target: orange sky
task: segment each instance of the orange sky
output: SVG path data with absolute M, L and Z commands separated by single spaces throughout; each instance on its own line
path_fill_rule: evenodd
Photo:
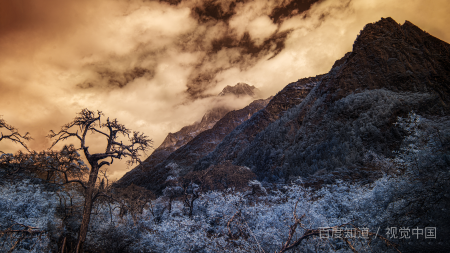
M 260 89 L 265 97 L 275 94 L 291 81 L 328 72 L 335 61 L 351 50 L 353 42 L 365 24 L 390 16 L 400 23 L 408 20 L 440 39 L 450 43 L 450 1 L 416 1 L 366 0 L 320 1 L 314 4 L 299 5 L 290 1 L 244 1 L 237 4 L 230 0 L 221 0 L 212 2 L 192 0 L 179 1 L 105 0 L 90 1 L 86 0 L 0 0 L 0 116 L 23 132 L 30 132 L 34 140 L 29 143 L 29 147 L 38 151 L 50 147 L 50 141 L 45 138 L 50 129 L 57 130 L 64 124 L 70 122 L 82 108 L 102 111 L 111 118 L 116 118 L 131 129 L 140 131 L 152 137 L 157 148 L 166 135 L 198 120 L 214 102 L 211 95 L 217 94 L 227 85 L 245 82 Z M 124 164 L 116 162 L 110 170 L 110 178 L 119 178 L 128 170 Z M 0 150 L 15 153 L 21 147 L 2 140 Z M 249 99 L 241 101 L 220 101 L 236 108 L 245 107 Z M 103 143 L 94 138 L 91 142 L 92 148 L 100 151 Z

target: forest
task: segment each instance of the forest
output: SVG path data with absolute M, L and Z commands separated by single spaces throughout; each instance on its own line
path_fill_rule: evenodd
M 131 163 L 140 163 L 140 152 L 151 147 L 151 139 L 143 134 L 131 131 L 115 120 L 104 119 L 103 113 L 84 109 L 58 132 L 51 131 L 49 135 L 54 144 L 61 142 L 68 143 L 60 150 L 33 151 L 28 149 L 26 143 L 32 137 L 21 133 L 1 118 L 2 141 L 11 141 L 26 148 L 27 152 L 2 153 L 0 157 L 0 239 L 2 251 L 7 252 L 379 252 L 409 252 L 430 249 L 440 250 L 449 249 L 444 235 L 449 233 L 447 210 L 449 201 L 450 121 L 445 117 L 424 117 L 413 112 L 404 117 L 399 117 L 393 124 L 402 138 L 398 151 L 390 158 L 372 150 L 360 150 L 356 153 L 358 138 L 352 140 L 352 127 L 346 127 L 347 148 L 334 148 L 338 142 L 331 138 L 313 153 L 303 151 L 306 164 L 314 173 L 308 178 L 293 172 L 287 181 L 282 176 L 276 181 L 259 180 L 249 167 L 234 165 L 229 161 L 181 176 L 175 172 L 166 181 L 167 186 L 160 196 L 142 187 L 131 185 L 125 188 L 116 188 L 108 178 L 107 167 L 115 159 L 127 159 Z M 357 180 L 344 176 L 350 174 L 344 160 L 349 166 L 358 160 L 372 176 L 372 180 Z M 84 141 L 92 135 L 101 135 L 106 139 L 105 153 L 91 154 Z M 337 113 L 352 104 L 352 111 L 365 104 L 357 104 L 358 98 L 350 96 L 337 102 L 333 112 Z M 356 126 L 367 135 L 377 135 L 375 119 Z M 388 100 L 395 103 L 386 91 L 374 91 L 362 96 L 377 96 L 377 101 Z M 339 167 L 331 173 L 325 173 L 327 166 Z M 128 138 L 128 143 L 122 141 L 119 136 Z M 373 105 L 379 111 L 387 110 Z M 335 163 L 327 165 L 324 159 Z

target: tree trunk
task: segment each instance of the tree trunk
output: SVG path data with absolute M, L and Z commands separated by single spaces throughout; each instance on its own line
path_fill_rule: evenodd
M 67 237 L 64 237 L 61 249 L 61 253 L 65 253 L 64 252 L 66 245 L 66 241 Z
M 78 236 L 77 246 L 76 249 L 76 253 L 82 253 L 83 251 L 83 247 L 86 237 L 89 225 L 91 212 L 92 211 L 93 201 L 93 194 L 95 187 L 96 180 L 98 175 L 98 170 L 99 170 L 98 166 L 92 166 L 92 168 L 91 172 L 89 176 L 89 180 L 87 185 L 87 189 L 85 191 L 85 200 L 82 220 Z

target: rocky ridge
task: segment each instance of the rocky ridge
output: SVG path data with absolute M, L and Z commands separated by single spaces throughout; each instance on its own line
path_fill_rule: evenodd
M 144 174 L 136 181 L 134 183 L 147 188 L 159 194 L 163 190 L 166 185 L 166 180 L 169 176 L 176 177 L 183 176 L 193 170 L 193 164 L 214 150 L 219 143 L 232 131 L 238 126 L 250 118 L 255 113 L 265 107 L 271 98 L 252 101 L 254 102 L 244 108 L 239 110 L 235 110 L 228 113 L 214 125 L 214 127 L 201 133 L 188 143 L 172 153 L 162 162 L 150 168 L 146 168 Z

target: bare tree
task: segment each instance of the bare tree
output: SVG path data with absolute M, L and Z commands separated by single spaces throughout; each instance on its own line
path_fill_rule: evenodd
M 152 140 L 143 134 L 135 131 L 133 133 L 123 125 L 118 123 L 117 119 L 111 120 L 107 118 L 106 123 L 101 123 L 101 117 L 103 113 L 99 111 L 96 113 L 87 109 L 83 109 L 73 121 L 63 126 L 59 132 L 52 131 L 47 137 L 55 139 L 50 149 L 55 146 L 58 142 L 66 140 L 73 137 L 80 141 L 80 150 L 83 150 L 85 156 L 90 166 L 90 169 L 88 182 L 77 181 L 84 189 L 85 201 L 83 209 L 83 216 L 78 236 L 76 252 L 82 252 L 88 229 L 93 203 L 96 198 L 104 194 L 102 191 L 95 192 L 96 181 L 98 176 L 99 170 L 102 166 L 112 164 L 114 159 L 120 159 L 124 157 L 129 157 L 127 164 L 131 165 L 141 162 L 140 157 L 140 151 L 145 151 L 151 148 Z M 107 141 L 105 152 L 90 154 L 88 145 L 86 147 L 86 137 L 88 132 L 99 134 L 105 137 Z M 117 139 L 121 136 L 128 138 L 129 144 L 125 144 Z M 111 159 L 109 162 L 103 159 Z
M 4 128 L 7 130 L 7 134 L 5 136 L 3 132 L 0 132 L 0 141 L 4 140 L 2 139 L 7 139 L 15 143 L 17 143 L 21 145 L 29 151 L 29 150 L 25 142 L 31 140 L 32 138 L 30 137 L 28 132 L 23 135 L 20 134 L 16 128 L 12 126 L 7 124 L 4 119 L 0 118 L 0 129 Z M 4 153 L 1 150 L 0 153 Z
M 38 236 L 41 240 L 41 236 L 47 232 L 39 229 L 40 228 L 25 225 L 20 223 L 15 222 L 5 230 L 1 230 L 0 233 L 0 237 L 5 236 L 6 236 L 11 243 L 14 242 L 8 252 L 8 253 L 13 252 L 17 245 L 19 245 L 21 241 L 32 238 L 36 236 Z M 13 240 L 17 239 L 15 242 Z

